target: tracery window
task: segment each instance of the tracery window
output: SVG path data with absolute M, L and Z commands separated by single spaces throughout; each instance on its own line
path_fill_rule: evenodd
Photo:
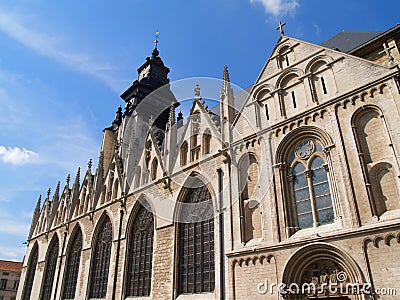
M 24 290 L 23 291 L 22 300 L 30 300 L 30 297 L 33 285 L 38 259 L 38 247 L 36 243 L 33 248 L 31 253 L 27 271 Z
M 152 213 L 141 205 L 131 230 L 129 247 L 126 291 L 126 296 L 150 296 L 152 271 L 153 248 L 154 230 L 154 221 Z
M 90 291 L 89 298 L 105 298 L 107 291 L 108 276 L 110 263 L 111 249 L 112 243 L 112 225 L 109 218 L 107 216 L 103 221 L 100 228 L 95 245 L 94 250 L 92 261 Z
M 52 242 L 50 245 L 49 250 L 46 261 L 45 269 L 45 273 L 43 281 L 42 294 L 41 299 L 44 300 L 48 300 L 50 299 L 53 286 L 53 282 L 55 275 L 55 273 L 57 262 L 59 248 L 59 244 L 57 236 Z
M 312 139 L 306 139 L 298 143 L 292 152 L 290 158 L 290 170 L 289 181 L 292 182 L 292 194 L 295 206 L 297 217 L 297 225 L 299 229 L 314 227 L 334 222 L 334 214 L 329 183 L 327 171 L 328 171 L 327 165 L 324 160 L 324 156 L 321 145 L 316 141 Z
M 82 234 L 80 229 L 75 232 L 72 242 L 69 250 L 66 261 L 66 265 L 65 278 L 63 292 L 63 299 L 74 299 L 75 297 L 76 288 L 79 271 L 80 262 L 82 247 Z
M 178 241 L 179 245 L 178 254 L 178 293 L 182 294 L 208 292 L 213 292 L 215 285 L 214 239 L 214 230 L 213 207 L 211 195 L 206 186 L 200 180 L 196 180 L 186 195 L 184 203 L 181 203 L 180 214 L 180 222 L 178 226 Z

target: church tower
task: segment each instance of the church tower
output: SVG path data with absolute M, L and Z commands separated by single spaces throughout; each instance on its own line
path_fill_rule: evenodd
M 151 57 L 147 57 L 145 62 L 138 69 L 138 77 L 126 91 L 121 94 L 121 98 L 125 101 L 126 105 L 125 110 L 125 115 L 131 116 L 134 110 L 138 110 L 140 113 L 144 121 L 148 121 L 151 117 L 154 121 L 154 125 L 164 130 L 168 121 L 169 113 L 169 108 L 171 104 L 176 102 L 175 98 L 169 88 L 169 80 L 167 76 L 170 71 L 159 56 L 159 51 L 157 47 L 158 43 L 158 39 L 156 39 L 154 48 Z M 158 89 L 159 89 L 156 93 L 152 93 Z M 146 101 L 142 101 L 147 97 Z

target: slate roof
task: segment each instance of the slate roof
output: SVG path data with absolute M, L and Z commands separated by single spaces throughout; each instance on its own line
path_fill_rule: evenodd
M 5 271 L 21 273 L 21 271 L 23 264 L 22 262 L 18 262 L 10 261 L 0 260 L 0 269 L 1 271 Z
M 343 30 L 331 38 L 321 44 L 321 46 L 332 49 L 339 50 L 342 52 L 347 53 L 361 45 L 381 34 L 383 32 L 367 32 L 345 31 Z

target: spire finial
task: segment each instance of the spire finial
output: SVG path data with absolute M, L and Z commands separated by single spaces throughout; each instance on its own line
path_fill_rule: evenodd
M 183 113 L 180 111 L 179 111 L 177 119 L 177 122 L 181 121 L 182 119 L 183 121 Z
M 91 169 L 92 167 L 92 159 L 90 159 L 88 163 L 88 169 Z
M 284 33 L 283 26 L 287 25 L 286 24 L 286 22 L 282 23 L 283 22 L 279 21 L 278 26 L 275 30 L 280 30 L 280 35 L 283 36 L 284 36 Z
M 154 42 L 155 46 L 152 52 L 152 56 L 155 57 L 157 57 L 159 54 L 159 52 L 157 48 L 158 48 L 158 41 L 159 31 L 157 31 L 155 36 L 155 40 Z
M 47 192 L 47 199 L 50 199 L 51 189 L 50 187 Z
M 155 39 L 154 43 L 155 45 L 155 49 L 157 49 L 158 43 L 158 38 L 159 32 L 158 30 L 155 34 Z
M 196 99 L 200 100 L 201 98 L 200 93 L 200 89 L 199 84 L 196 84 L 196 87 L 194 89 L 194 94 Z

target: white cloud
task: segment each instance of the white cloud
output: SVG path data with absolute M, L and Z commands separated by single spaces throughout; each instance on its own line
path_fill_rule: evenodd
M 27 24 L 28 18 L 9 12 L 0 11 L 0 31 L 19 42 L 27 47 L 44 56 L 49 57 L 73 69 L 93 76 L 103 81 L 113 89 L 119 92 L 117 85 L 117 79 L 107 72 L 115 70 L 109 63 L 100 63 L 96 60 L 91 55 L 74 51 L 68 48 L 58 32 L 57 35 L 35 29 L 35 27 L 31 24 Z
M 17 247 L 6 247 L 0 246 L 0 258 L 7 260 L 16 261 L 21 261 L 26 252 L 26 248 L 25 246 Z
M 5 234 L 22 237 L 22 238 L 26 239 L 28 235 L 30 225 L 26 224 L 21 224 L 18 222 L 13 221 L 15 220 L 2 220 L 2 223 L 0 227 L 0 233 Z
M 32 151 L 31 151 L 24 148 L 13 147 L 15 148 L 9 147 L 7 148 L 3 146 L 0 146 L 0 157 L 2 161 L 6 163 L 10 163 L 16 165 L 21 165 L 34 162 L 38 158 L 38 154 Z
M 298 0 L 250 0 L 251 3 L 255 3 L 257 2 L 261 3 L 264 7 L 267 14 L 271 14 L 274 16 L 280 16 L 288 14 L 293 14 L 298 6 L 299 6 Z

